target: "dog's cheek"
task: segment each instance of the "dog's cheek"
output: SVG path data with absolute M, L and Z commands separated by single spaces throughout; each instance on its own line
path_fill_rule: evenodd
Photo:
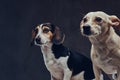
M 51 41 L 53 37 L 53 36 L 52 32 L 47 32 L 49 33 L 45 34 L 46 38 Z
M 49 35 L 49 39 L 52 40 L 53 36 L 53 34 L 54 33 L 50 32 L 47 34 Z
M 101 30 L 101 26 L 99 25 L 93 25 L 95 26 L 91 27 L 91 33 L 94 34 L 99 34 L 99 33 Z
M 83 24 L 81 22 L 80 27 L 80 31 L 83 32 Z
M 107 24 L 101 27 L 101 32 L 104 33 L 107 31 L 108 31 L 108 30 L 110 27 L 109 28 Z

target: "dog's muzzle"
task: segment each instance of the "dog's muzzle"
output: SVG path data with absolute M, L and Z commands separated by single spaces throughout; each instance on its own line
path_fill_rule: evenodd
M 41 44 L 41 39 L 40 38 L 36 38 L 35 41 L 36 44 Z
M 91 35 L 91 27 L 89 25 L 85 25 L 84 27 L 83 25 L 83 33 L 86 35 Z
M 31 42 L 31 46 L 36 45 L 42 45 L 41 40 L 41 38 L 34 38 Z

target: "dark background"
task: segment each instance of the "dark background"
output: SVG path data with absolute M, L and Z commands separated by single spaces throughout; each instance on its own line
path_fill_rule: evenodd
M 88 57 L 90 50 L 90 43 L 88 39 L 82 36 L 79 30 L 79 24 L 82 18 L 87 12 L 92 11 L 96 11 L 101 10 L 109 14 L 114 14 L 120 17 L 120 0 L 92 0 L 4 0 L 0 0 L 0 51 L 0 80 L 50 80 L 50 76 L 44 64 L 43 59 L 40 48 L 36 46 L 30 47 L 31 33 L 31 31 L 34 25 L 46 22 L 51 22 L 60 27 L 65 34 L 66 34 L 66 38 L 64 44 L 66 46 L 72 48 L 77 51 L 82 52 Z

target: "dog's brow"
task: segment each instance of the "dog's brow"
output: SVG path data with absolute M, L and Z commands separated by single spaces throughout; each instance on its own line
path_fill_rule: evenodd
M 43 26 L 42 29 L 51 29 L 47 26 Z

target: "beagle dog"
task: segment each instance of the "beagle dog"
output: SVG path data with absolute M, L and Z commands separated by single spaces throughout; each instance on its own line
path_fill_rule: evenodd
M 95 80 L 100 80 L 101 71 L 103 71 L 107 74 L 118 74 L 115 76 L 113 76 L 114 80 L 120 80 L 120 39 L 119 34 L 118 36 L 114 30 L 113 26 L 120 26 L 120 21 L 118 17 L 114 15 L 109 15 L 101 11 L 97 11 L 95 12 L 90 12 L 84 16 L 84 17 L 81 22 L 80 26 L 81 32 L 84 36 L 88 37 L 91 43 L 92 43 L 91 52 L 91 57 L 93 64 L 93 68 L 95 76 Z
M 90 80 L 94 79 L 94 73 L 92 67 L 92 61 L 84 56 L 80 53 L 75 52 L 64 46 L 63 47 L 63 43 L 65 36 L 65 35 L 60 29 L 60 28 L 50 23 L 45 23 L 38 25 L 32 32 L 32 45 L 34 44 L 41 47 L 41 49 L 43 56 L 46 67 L 50 73 L 51 75 L 51 80 Z M 84 72 L 84 77 L 83 74 L 83 70 Z

